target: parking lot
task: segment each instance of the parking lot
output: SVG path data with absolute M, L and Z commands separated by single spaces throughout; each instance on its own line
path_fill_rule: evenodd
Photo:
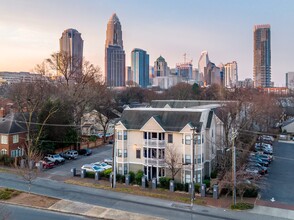
M 287 142 L 275 142 L 273 146 L 274 146 L 274 160 L 271 164 L 269 171 L 269 175 L 264 176 L 262 183 L 261 196 L 261 200 L 270 201 L 273 197 L 276 203 L 294 204 L 294 189 L 293 185 L 294 179 L 293 171 L 294 167 L 294 157 L 293 159 L 294 151 L 294 141 Z
M 93 163 L 98 161 L 102 161 L 106 158 L 111 158 L 112 156 L 112 146 L 114 145 L 107 144 L 109 145 L 101 146 L 102 147 L 92 149 L 92 155 L 88 156 L 81 156 L 80 154 L 76 160 L 66 160 L 64 164 L 60 164 L 51 169 L 44 170 L 44 173 L 48 174 L 64 176 L 65 177 L 70 177 L 71 175 L 70 170 L 73 168 L 77 168 L 75 169 L 80 170 L 81 166 L 85 164 Z

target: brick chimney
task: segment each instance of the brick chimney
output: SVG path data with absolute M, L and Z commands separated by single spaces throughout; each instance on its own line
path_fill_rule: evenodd
M 5 111 L 3 107 L 1 107 L 0 110 L 0 118 L 6 117 L 5 116 Z

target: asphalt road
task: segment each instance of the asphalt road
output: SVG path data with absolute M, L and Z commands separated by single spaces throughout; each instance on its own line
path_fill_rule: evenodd
M 0 204 L 1 206 L 0 219 L 15 220 L 50 220 L 54 219 L 59 220 L 73 220 L 90 219 L 92 218 L 87 218 L 83 216 L 72 215 L 56 212 L 44 210 L 25 207 L 12 205 L 4 204 Z
M 66 160 L 64 164 L 60 164 L 51 169 L 44 170 L 44 173 L 47 174 L 57 175 L 61 176 L 68 177 L 71 175 L 70 170 L 75 167 L 78 171 L 82 166 L 82 165 L 96 162 L 101 161 L 102 161 L 106 158 L 112 158 L 112 146 L 114 146 L 109 144 L 98 148 L 92 149 L 92 155 L 88 156 L 81 156 L 80 154 L 76 160 Z
M 294 205 L 294 189 L 293 185 L 294 179 L 293 171 L 294 165 L 294 142 L 285 143 L 281 142 L 275 142 L 274 145 L 274 160 L 271 164 L 269 168 L 269 175 L 265 176 L 262 183 L 261 198 L 263 200 L 270 201 L 273 197 L 277 203 L 282 203 Z
M 62 199 L 81 202 L 126 211 L 133 212 L 160 217 L 167 219 L 172 219 L 176 220 L 181 219 L 202 219 L 206 220 L 225 219 L 237 219 L 235 220 L 252 219 L 262 220 L 281 219 L 268 216 L 245 212 L 235 212 L 218 208 L 214 208 L 201 206 L 193 206 L 192 213 L 189 205 L 164 200 L 121 193 L 72 185 L 45 178 L 38 178 L 33 184 L 31 189 L 33 193 L 41 194 Z M 27 191 L 27 186 L 21 178 L 12 174 L 5 173 L 1 173 L 0 178 L 0 186 L 12 188 L 20 190 Z

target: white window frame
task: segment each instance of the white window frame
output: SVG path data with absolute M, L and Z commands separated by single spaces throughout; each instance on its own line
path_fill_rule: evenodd
M 7 149 L 3 149 L 0 151 L 0 155 L 7 155 L 8 153 Z
M 17 134 L 18 135 L 13 135 L 13 144 L 18 143 L 19 143 L 19 135 Z
M 190 145 L 191 143 L 191 135 L 185 135 L 185 145 Z
M 191 183 L 191 174 L 185 174 L 185 183 Z
M 1 135 L 1 144 L 8 144 L 8 136 L 6 135 Z

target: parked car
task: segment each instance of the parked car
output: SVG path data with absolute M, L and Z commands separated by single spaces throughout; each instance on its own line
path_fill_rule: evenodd
M 255 157 L 256 157 L 269 162 L 270 164 L 272 160 L 271 159 L 269 156 L 270 155 L 264 154 L 256 154 Z
M 80 155 L 88 156 L 92 154 L 92 150 L 87 148 L 88 149 L 80 149 L 78 152 L 79 156 Z
M 88 172 L 99 172 L 104 171 L 102 169 L 97 166 L 93 164 L 86 164 L 82 166 L 81 169 L 85 169 L 87 173 Z
M 260 163 L 249 162 L 247 166 L 250 167 L 255 167 L 261 169 L 263 173 L 268 173 L 268 171 L 267 167 L 265 167 L 259 164 Z
M 39 167 L 41 162 L 42 165 L 42 168 L 45 169 L 49 169 L 53 168 L 55 164 L 49 160 L 45 158 L 42 160 L 40 160 L 37 164 L 36 162 L 36 167 Z
M 263 155 L 268 156 L 268 157 L 272 162 L 273 160 L 273 155 L 269 154 L 264 154 L 264 153 L 260 151 L 255 154 L 259 154 Z
M 56 165 L 60 163 L 64 163 L 65 161 L 65 159 L 58 154 L 54 154 L 56 155 L 47 155 L 45 158 L 52 162 Z
M 113 158 L 108 158 L 104 159 L 104 162 L 110 165 L 112 165 L 113 160 L 111 159 Z
M 258 163 L 263 166 L 268 167 L 268 162 L 267 162 L 255 157 L 249 157 L 248 160 L 248 162 L 253 162 Z
M 112 169 L 112 166 L 111 166 L 104 162 L 94 162 L 96 163 L 92 163 L 94 164 L 101 167 L 105 170 L 108 169 Z
M 259 172 L 259 169 L 254 167 L 247 167 L 245 171 L 249 173 L 256 174 L 260 173 Z
M 66 152 L 63 154 L 63 157 L 66 159 L 70 159 L 68 160 L 73 159 L 77 159 L 78 155 L 78 152 L 74 150 L 70 150 Z

